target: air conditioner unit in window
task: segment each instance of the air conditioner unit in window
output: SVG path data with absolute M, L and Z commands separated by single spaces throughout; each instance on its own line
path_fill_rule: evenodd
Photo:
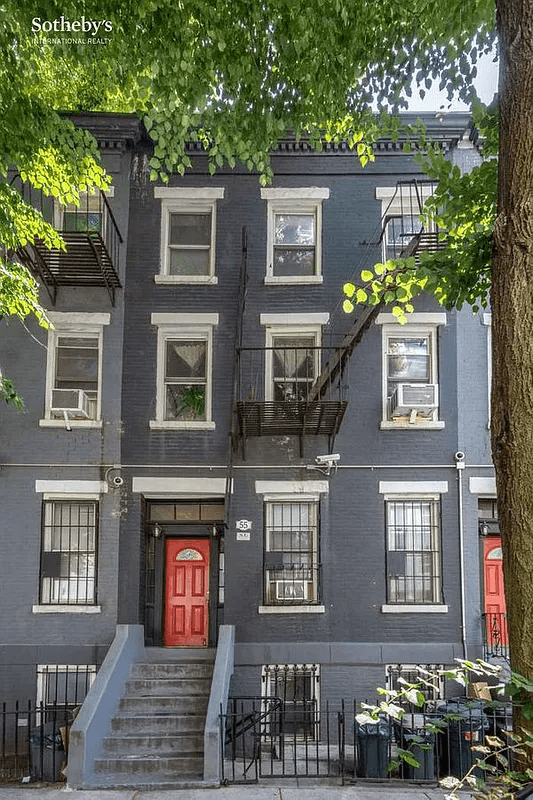
M 398 384 L 395 389 L 390 399 L 390 414 L 391 418 L 411 415 L 415 412 L 424 417 L 431 417 L 433 413 L 438 407 L 438 384 L 420 384 Z
M 287 581 L 276 581 L 276 600 L 307 600 L 307 581 L 301 580 L 289 580 Z
M 90 406 L 91 402 L 85 391 L 77 389 L 53 389 L 52 394 L 51 413 L 55 416 L 62 416 L 72 419 L 90 419 Z

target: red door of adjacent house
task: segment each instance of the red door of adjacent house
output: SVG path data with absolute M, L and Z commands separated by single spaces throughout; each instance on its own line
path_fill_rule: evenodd
M 484 540 L 484 581 L 485 609 L 487 625 L 487 633 L 488 643 L 492 645 L 508 645 L 508 640 L 506 618 L 505 619 L 506 607 L 504 590 L 501 540 L 498 536 L 487 536 Z
M 164 645 L 169 646 L 207 646 L 208 628 L 209 551 L 209 539 L 167 539 L 166 546 Z

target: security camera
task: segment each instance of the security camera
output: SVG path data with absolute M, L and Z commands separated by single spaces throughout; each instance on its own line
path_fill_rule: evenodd
M 456 462 L 460 462 L 465 460 L 465 453 L 462 451 L 458 451 L 454 454 L 454 458 Z
M 330 454 L 326 455 L 322 455 L 316 456 L 315 461 L 316 465 L 327 466 L 331 466 L 337 463 L 340 459 L 340 454 Z
M 124 484 L 124 479 L 119 475 L 117 475 L 112 478 L 111 483 L 113 487 L 118 488 L 123 486 Z

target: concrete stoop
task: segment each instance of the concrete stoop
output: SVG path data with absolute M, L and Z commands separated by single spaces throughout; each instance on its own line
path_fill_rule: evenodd
M 205 719 L 210 691 L 215 654 L 214 649 L 177 649 L 147 648 L 142 660 L 134 664 L 116 713 L 112 720 L 111 734 L 104 740 L 102 754 L 95 761 L 94 788 L 129 788 L 162 789 L 189 788 L 207 785 L 203 780 L 204 740 Z

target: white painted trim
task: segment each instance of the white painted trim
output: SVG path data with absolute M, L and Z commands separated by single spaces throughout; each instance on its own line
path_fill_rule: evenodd
M 448 492 L 448 481 L 380 481 L 378 490 L 380 494 L 397 494 L 401 495 L 410 494 L 420 495 L 431 494 L 442 494 Z
M 496 481 L 495 477 L 480 477 L 474 476 L 469 478 L 469 489 L 470 493 L 478 495 L 485 495 L 493 497 L 496 497 L 497 493 L 496 488 Z
M 77 313 L 47 312 L 55 328 L 48 330 L 46 375 L 45 382 L 45 402 L 44 415 L 42 427 L 47 427 L 49 422 L 59 422 L 59 425 L 50 425 L 50 427 L 67 427 L 64 419 L 52 417 L 51 412 L 52 392 L 55 380 L 58 339 L 73 334 L 81 334 L 82 337 L 98 339 L 98 373 L 96 407 L 95 420 L 69 420 L 69 424 L 79 422 L 84 423 L 80 425 L 71 425 L 71 427 L 101 427 L 102 386 L 103 382 L 103 337 L 104 327 L 110 323 L 110 314 L 104 313 Z
M 306 494 L 310 497 L 313 495 L 318 495 L 329 492 L 329 483 L 326 481 L 271 481 L 255 480 L 255 490 L 256 494 L 274 494 L 282 496 L 288 496 Z
M 441 430 L 445 428 L 445 422 L 441 420 L 439 421 L 424 420 L 418 421 L 412 424 L 407 422 L 401 421 L 396 422 L 392 420 L 382 420 L 380 423 L 380 430 L 407 430 L 411 431 L 428 430 Z
M 215 200 L 224 198 L 225 191 L 225 187 L 154 187 L 154 199 L 175 199 L 179 200 L 188 199 Z
M 215 497 L 224 497 L 226 492 L 226 478 L 170 478 L 137 476 L 132 479 L 132 493 L 141 493 L 155 497 L 162 496 L 170 496 L 178 498 Z
M 301 605 L 303 606 L 258 606 L 258 614 L 324 614 L 326 610 L 324 605 L 307 606 Z
M 78 325 L 88 325 L 97 328 L 110 324 L 111 319 L 111 315 L 107 313 L 73 312 L 67 312 L 45 311 L 48 317 L 55 327 L 63 327 L 74 328 Z
M 218 278 L 213 275 L 191 275 L 189 276 L 181 275 L 155 274 L 153 277 L 154 283 L 159 285 L 182 284 L 192 284 L 215 285 L 218 283 Z
M 449 609 L 448 606 L 443 604 L 427 605 L 408 604 L 402 605 L 391 605 L 385 604 L 381 606 L 381 612 L 384 613 L 400 614 L 407 613 L 413 614 L 442 613 L 447 613 Z
M 94 501 L 99 502 L 102 496 L 98 493 L 82 492 L 78 492 L 74 494 L 68 494 L 57 492 L 44 492 L 41 497 L 45 501 L 53 500 L 64 501 L 68 500 L 77 501 Z
M 277 285 L 300 284 L 323 284 L 323 275 L 281 276 L 266 275 L 263 281 L 265 285 Z
M 108 484 L 104 481 L 82 480 L 35 480 L 35 492 L 47 493 L 68 494 L 75 495 L 79 493 L 86 493 L 98 495 L 107 493 L 108 489 Z
M 328 323 L 330 317 L 329 312 L 317 313 L 297 313 L 293 314 L 285 313 L 264 313 L 260 314 L 260 325 L 266 325 L 285 326 L 294 329 L 304 326 L 315 325 L 324 325 Z
M 198 277 L 205 279 L 214 278 L 216 261 L 217 206 L 217 198 L 183 197 L 181 199 L 177 198 L 163 199 L 161 205 L 160 261 L 159 272 L 162 277 L 180 277 L 182 283 L 196 283 Z M 193 276 L 183 275 L 175 276 L 169 274 L 170 262 L 169 226 L 171 213 L 183 213 L 202 214 L 209 213 L 211 218 L 211 226 L 208 253 L 209 251 L 208 273 L 200 276 Z
M 421 312 L 414 312 L 406 315 L 407 320 L 407 324 L 400 325 L 404 330 L 409 328 L 410 325 L 420 324 L 425 325 L 447 325 L 447 313 L 431 312 L 432 313 Z M 375 325 L 393 324 L 400 326 L 397 318 L 391 313 L 381 312 L 376 318 Z
M 375 188 L 375 198 L 378 200 L 391 200 L 395 195 L 399 197 L 399 190 L 398 186 L 386 187 L 379 186 Z M 436 183 L 431 192 L 429 186 L 420 186 L 419 189 L 424 197 L 425 200 L 432 195 L 435 188 L 436 188 Z
M 219 313 L 151 313 L 151 324 L 157 326 L 173 326 L 194 325 L 203 325 L 216 326 L 219 322 Z
M 415 324 L 400 326 L 395 317 L 395 324 L 390 324 L 382 321 L 382 340 L 381 344 L 382 354 L 382 418 L 380 422 L 380 429 L 409 429 L 413 430 L 437 427 L 444 427 L 444 425 L 438 425 L 439 407 L 432 412 L 432 418 L 418 418 L 412 423 L 406 421 L 398 422 L 388 418 L 389 405 L 388 400 L 388 362 L 387 358 L 389 337 L 407 338 L 412 337 L 427 337 L 429 352 L 429 379 L 428 383 L 439 384 L 439 374 L 437 352 L 438 348 L 437 335 L 437 323 L 423 325 Z M 429 316 L 434 317 L 446 317 L 446 315 L 440 315 L 412 314 L 421 322 Z M 381 314 L 377 317 L 393 318 L 392 314 Z
M 330 193 L 330 189 L 326 187 L 310 187 L 288 188 L 275 188 L 269 187 L 261 189 L 261 199 L 268 200 L 293 200 L 306 199 L 318 200 L 329 199 Z
M 274 339 L 286 337 L 290 338 L 303 337 L 312 337 L 314 342 L 313 348 L 320 348 L 321 344 L 322 330 L 321 324 L 302 324 L 297 326 L 291 324 L 279 325 L 269 324 L 265 325 L 265 376 L 264 397 L 267 402 L 274 400 L 274 388 L 273 367 L 274 363 L 273 354 L 273 349 Z M 320 353 L 318 349 L 314 349 L 313 353 L 314 367 L 314 373 L 317 377 L 320 372 Z M 295 314 L 293 318 L 305 317 L 305 315 Z M 274 317 L 278 315 L 261 315 L 266 317 L 270 316 Z
M 150 322 L 157 327 L 156 401 L 156 419 L 149 422 L 150 427 L 156 429 L 197 429 L 210 430 L 215 427 L 212 417 L 212 377 L 213 355 L 213 329 L 218 323 L 219 317 L 218 313 L 184 314 L 162 313 L 152 313 Z M 166 342 L 170 339 L 191 339 L 206 341 L 205 420 L 165 420 L 165 382 Z
M 102 420 L 77 420 L 69 419 L 68 424 L 70 428 L 101 429 L 102 427 Z M 51 419 L 53 418 L 47 419 L 39 419 L 39 426 L 45 428 L 59 428 L 68 429 L 64 419 L 57 418 Z
M 482 319 L 482 323 L 487 326 L 491 326 L 492 324 L 492 313 L 490 312 L 485 312 L 483 315 Z
M 50 613 L 61 614 L 98 614 L 102 612 L 102 607 L 99 605 L 32 605 L 32 614 L 46 614 Z
M 209 420 L 150 420 L 149 425 L 150 429 L 157 430 L 214 430 L 216 427 L 215 421 Z

